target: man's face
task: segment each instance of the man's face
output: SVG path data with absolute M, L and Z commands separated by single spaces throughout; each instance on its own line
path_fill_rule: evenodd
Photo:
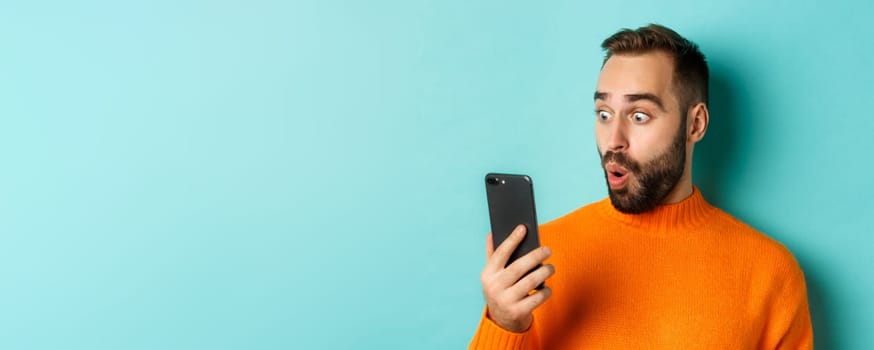
M 672 85 L 673 59 L 666 53 L 656 51 L 642 54 L 613 55 L 605 64 L 599 77 L 595 97 L 596 123 L 595 128 L 597 143 L 608 185 L 611 202 L 617 210 L 627 213 L 642 213 L 653 209 L 668 195 L 683 175 L 686 159 L 685 110 L 682 114 Z

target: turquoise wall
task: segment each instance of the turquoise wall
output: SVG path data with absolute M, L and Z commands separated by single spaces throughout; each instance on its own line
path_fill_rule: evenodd
M 464 1 L 200 1 L 80 2 L 3 1 L 0 10 L 0 349 L 463 349 L 475 329 L 483 306 L 478 276 L 484 261 L 484 239 L 488 224 L 482 177 L 487 171 L 526 172 L 534 177 L 540 221 L 546 221 L 607 195 L 595 148 L 591 97 L 601 61 L 600 41 L 617 29 L 659 22 L 698 42 L 712 63 L 712 126 L 696 154 L 696 183 L 712 202 L 784 243 L 795 253 L 807 275 L 817 345 L 821 349 L 868 349 L 874 346 L 874 303 L 871 150 L 874 132 L 874 45 L 870 2 L 730 1 L 713 4 L 687 1 L 548 2 Z

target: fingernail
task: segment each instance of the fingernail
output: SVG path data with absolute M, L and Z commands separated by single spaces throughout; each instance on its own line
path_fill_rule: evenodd
M 514 234 L 517 236 L 521 237 L 522 236 L 524 232 L 523 233 L 524 226 L 520 225 L 519 227 L 518 225 L 514 231 Z
M 544 246 L 543 248 L 543 252 L 548 256 L 550 256 L 552 252 L 551 251 L 549 248 Z

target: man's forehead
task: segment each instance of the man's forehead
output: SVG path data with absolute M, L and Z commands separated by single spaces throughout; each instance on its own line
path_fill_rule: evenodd
M 672 96 L 671 91 L 673 68 L 673 60 L 668 54 L 657 51 L 647 53 L 630 55 L 626 54 L 612 56 L 604 65 L 599 76 L 596 91 L 596 100 L 599 96 L 605 100 L 615 97 L 623 98 L 627 96 L 645 95 L 654 96 L 664 100 Z
M 670 86 L 674 68 L 672 58 L 665 53 L 655 51 L 642 54 L 627 55 L 629 54 L 614 55 L 605 62 L 598 79 L 599 90 L 631 90 L 643 90 L 662 89 Z

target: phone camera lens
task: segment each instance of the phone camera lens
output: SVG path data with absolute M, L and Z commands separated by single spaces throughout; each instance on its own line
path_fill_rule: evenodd
M 499 183 L 499 179 L 495 177 L 490 177 L 487 179 L 487 183 L 491 185 L 497 185 Z

